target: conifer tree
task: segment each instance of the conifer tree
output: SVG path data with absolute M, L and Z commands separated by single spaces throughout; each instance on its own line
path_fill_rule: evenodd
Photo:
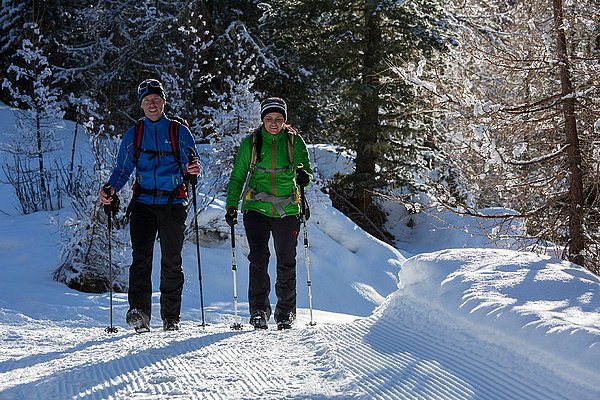
M 206 26 L 204 15 L 205 9 L 203 1 L 163 0 L 151 1 L 112 0 L 104 2 L 92 2 L 87 7 L 73 8 L 72 26 L 66 31 L 78 33 L 65 37 L 61 48 L 64 55 L 64 63 L 60 78 L 75 84 L 81 93 L 93 98 L 98 102 L 100 110 L 104 110 L 104 123 L 114 128 L 113 134 L 123 132 L 141 115 L 136 96 L 137 83 L 151 77 L 163 80 L 167 94 L 167 113 L 183 115 L 193 124 L 199 105 L 206 99 L 203 83 L 208 62 L 205 53 L 212 40 Z
M 382 225 L 386 218 L 374 202 L 375 194 L 393 184 L 411 192 L 419 189 L 419 180 L 428 168 L 421 153 L 431 151 L 422 144 L 431 136 L 430 122 L 415 112 L 421 106 L 410 88 L 402 83 L 394 83 L 388 65 L 391 55 L 408 60 L 426 57 L 445 46 L 443 27 L 439 17 L 442 13 L 433 1 L 397 2 L 368 0 L 358 1 L 330 1 L 271 2 L 264 15 L 261 30 L 266 36 L 264 40 L 280 55 L 281 72 L 274 83 L 296 100 L 302 117 L 314 124 L 307 130 L 319 132 L 319 136 L 345 145 L 356 153 L 354 173 L 344 178 L 335 188 L 339 195 L 334 197 L 335 206 L 342 208 L 366 229 L 377 235 L 370 227 Z
M 117 137 L 109 137 L 102 131 L 106 128 L 101 124 L 96 124 L 92 121 L 86 123 L 85 127 L 90 137 L 91 150 L 94 160 L 93 164 L 85 165 L 78 169 L 70 197 L 73 212 L 60 227 L 63 244 L 60 264 L 53 274 L 54 279 L 76 290 L 89 293 L 102 293 L 110 290 L 109 267 L 109 260 L 112 260 L 113 290 L 120 292 L 127 291 L 127 268 L 131 262 L 129 248 L 129 231 L 126 227 L 126 204 L 122 204 L 114 219 L 111 234 L 112 240 L 111 244 L 112 252 L 110 258 L 107 249 L 109 248 L 107 216 L 101 204 L 97 202 L 98 182 L 106 182 L 114 164 L 120 141 Z M 124 188 L 118 195 L 123 199 L 128 199 L 131 194 L 128 188 Z

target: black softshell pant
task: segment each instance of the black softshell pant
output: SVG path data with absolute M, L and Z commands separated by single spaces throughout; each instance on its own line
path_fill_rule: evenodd
M 130 223 L 130 231 L 133 253 L 133 260 L 129 273 L 129 286 L 128 297 L 130 309 L 135 308 L 142 309 L 150 318 L 151 314 L 151 307 L 152 285 L 151 280 L 154 243 L 158 232 L 160 238 L 161 258 L 160 287 L 160 304 L 161 318 L 178 321 L 180 317 L 181 301 L 184 279 L 181 254 L 183 245 L 186 215 L 188 210 L 182 204 L 164 205 L 148 205 L 136 202 L 132 208 Z
M 281 316 L 285 316 L 291 312 L 296 313 L 296 248 L 300 225 L 300 221 L 297 215 L 280 218 L 272 218 L 253 211 L 244 212 L 243 220 L 250 251 L 248 258 L 250 263 L 249 270 L 249 284 L 248 297 L 250 314 L 257 310 L 262 310 L 266 312 L 269 319 L 271 314 L 271 308 L 269 300 L 270 288 L 270 278 L 268 272 L 270 253 L 268 244 L 272 232 L 277 263 L 276 271 L 277 275 L 275 289 L 277 297 L 277 303 L 274 316 L 276 321 Z

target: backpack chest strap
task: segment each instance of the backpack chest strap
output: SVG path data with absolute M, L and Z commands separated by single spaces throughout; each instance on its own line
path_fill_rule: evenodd
M 137 151 L 141 153 L 151 154 L 151 155 L 148 160 L 152 160 L 154 157 L 159 156 L 173 156 L 178 154 L 178 152 L 161 150 L 159 151 L 151 149 L 140 148 L 139 147 Z
M 254 167 L 254 171 L 272 173 L 277 173 L 287 171 L 291 169 L 292 168 L 292 164 L 288 164 L 287 166 L 279 168 L 263 168 L 256 166 Z
M 136 165 L 138 161 L 140 153 L 151 154 L 150 160 L 157 156 L 173 156 L 175 161 L 178 165 L 181 173 L 183 177 L 183 169 L 180 162 L 179 137 L 179 131 L 180 123 L 174 120 L 170 121 L 168 130 L 171 147 L 171 151 L 162 150 L 146 149 L 141 147 L 144 130 L 143 118 L 136 122 L 134 129 L 134 161 Z

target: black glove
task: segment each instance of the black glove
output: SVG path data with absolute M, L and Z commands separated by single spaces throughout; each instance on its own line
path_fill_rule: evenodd
M 296 183 L 300 186 L 305 187 L 309 184 L 310 180 L 310 177 L 308 173 L 303 169 L 300 168 L 296 170 Z
M 225 218 L 226 221 L 229 226 L 233 226 L 237 224 L 237 209 L 235 206 L 231 206 L 227 208 L 227 210 Z

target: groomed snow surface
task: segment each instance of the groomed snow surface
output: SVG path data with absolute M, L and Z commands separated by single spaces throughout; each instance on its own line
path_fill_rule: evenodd
M 462 229 L 433 228 L 434 222 L 421 215 L 415 228 L 397 227 L 405 234 L 400 248 L 393 248 L 364 233 L 340 213 L 318 191 L 312 191 L 313 216 L 308 224 L 314 312 L 310 327 L 303 243 L 298 245 L 298 322 L 291 331 L 253 331 L 248 324 L 246 246 L 241 226 L 237 227 L 238 242 L 237 255 L 241 332 L 229 329 L 234 320 L 232 296 L 231 248 L 228 241 L 204 244 L 201 249 L 206 327 L 201 327 L 198 271 L 194 244 L 187 243 L 184 250 L 185 281 L 181 332 L 162 332 L 158 304 L 158 246 L 155 256 L 152 332 L 138 335 L 125 325 L 127 294 L 114 295 L 114 324 L 119 331 L 110 335 L 103 330 L 109 325 L 109 294 L 83 294 L 51 280 L 59 261 L 60 237 L 51 219 L 61 220 L 58 213 L 38 213 L 21 217 L 9 204 L 15 204 L 10 186 L 1 185 L 0 240 L 0 399 L 445 399 L 550 399 L 600 400 L 600 278 L 571 263 L 531 253 L 487 248 Z M 315 147 L 315 163 L 326 170 L 327 146 Z M 224 213 L 219 200 L 205 215 Z

